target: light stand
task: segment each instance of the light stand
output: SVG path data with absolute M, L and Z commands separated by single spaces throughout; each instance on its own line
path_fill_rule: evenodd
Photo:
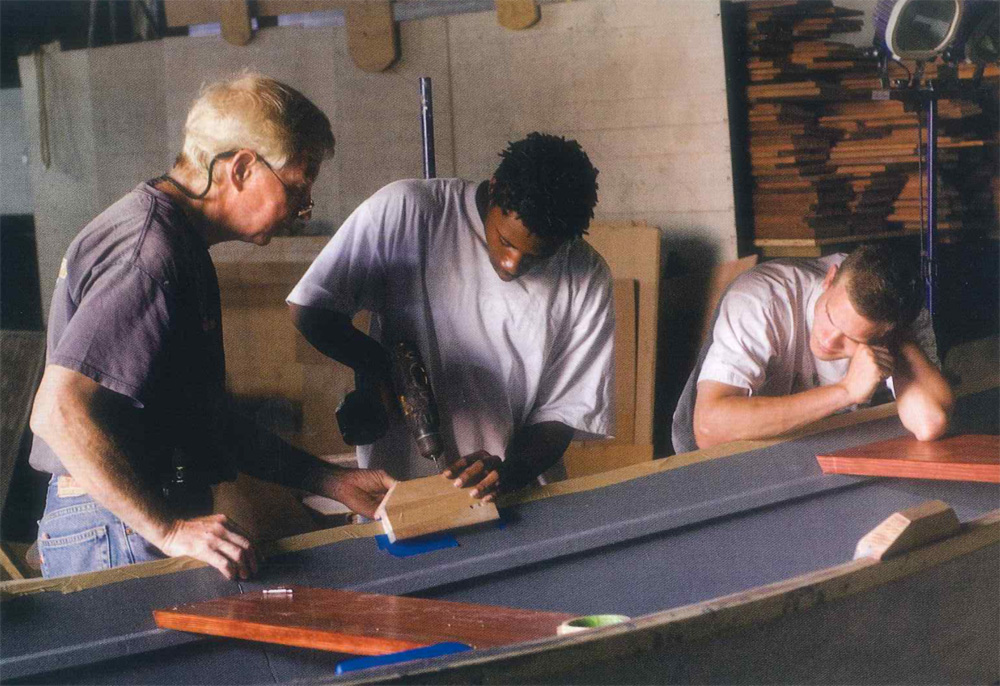
M 996 25 L 995 7 L 956 0 L 879 0 L 875 13 L 876 30 L 874 44 L 880 60 L 881 89 L 872 92 L 873 100 L 899 100 L 919 114 L 925 112 L 927 125 L 926 162 L 926 220 L 921 206 L 921 271 L 925 287 L 926 306 L 933 318 L 935 313 L 937 270 L 936 252 L 937 232 L 937 186 L 938 100 L 942 98 L 973 98 L 978 94 L 985 62 L 995 58 L 995 44 L 983 40 Z M 938 79 L 921 84 L 926 63 L 967 40 L 969 44 L 968 57 L 977 63 L 976 75 L 971 86 L 962 86 L 954 69 L 945 64 L 939 70 Z M 917 66 L 906 83 L 897 83 L 892 88 L 888 76 L 889 60 L 894 57 L 917 60 Z M 956 54 L 946 55 L 949 61 L 954 61 Z M 921 152 L 918 139 L 918 159 Z M 969 15 L 964 23 L 963 14 Z

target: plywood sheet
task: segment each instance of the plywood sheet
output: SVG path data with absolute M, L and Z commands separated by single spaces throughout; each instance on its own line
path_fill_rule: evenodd
M 615 410 L 613 434 L 616 442 L 634 443 L 635 435 L 635 389 L 637 369 L 636 349 L 637 285 L 634 280 L 616 279 L 613 286 L 616 319 L 615 324 Z
M 184 631 L 362 655 L 380 655 L 450 641 L 462 642 L 477 648 L 489 648 L 556 635 L 557 627 L 573 615 L 435 600 L 292 586 L 286 594 L 257 592 L 153 611 L 158 627 Z
M 563 458 L 567 476 L 570 479 L 599 474 L 644 462 L 653 461 L 653 444 L 640 445 L 601 441 L 582 441 L 571 444 Z
M 816 456 L 824 473 L 899 477 L 1000 483 L 1000 436 L 965 434 L 924 443 L 912 437 L 901 437 Z
M 661 234 L 658 229 L 644 224 L 626 223 L 595 223 L 591 225 L 587 240 L 606 260 L 615 279 L 632 279 L 637 283 L 636 318 L 636 370 L 634 443 L 643 444 L 652 443 L 653 407 L 655 381 L 659 294 Z

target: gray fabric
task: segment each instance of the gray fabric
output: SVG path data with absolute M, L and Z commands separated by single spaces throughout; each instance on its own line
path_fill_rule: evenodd
M 0 670 L 11 679 L 108 660 L 194 640 L 192 636 L 154 630 L 151 609 L 285 584 L 295 584 L 392 594 L 418 594 L 502 605 L 592 613 L 607 611 L 639 614 L 707 598 L 730 589 L 776 580 L 829 563 L 847 561 L 858 538 L 898 508 L 938 497 L 952 505 L 963 520 L 996 508 L 1000 492 L 996 485 L 824 476 L 814 458 L 819 453 L 901 435 L 906 430 L 892 417 L 576 494 L 526 503 L 503 511 L 505 527 L 486 526 L 457 534 L 460 547 L 407 558 L 394 558 L 379 550 L 372 539 L 350 540 L 271 558 L 253 582 L 228 583 L 212 568 L 124 582 L 66 595 L 49 593 L 7 600 L 0 632 L 3 647 Z M 998 393 L 994 390 L 959 400 L 955 425 L 965 432 L 996 433 Z M 698 566 L 700 559 L 721 560 L 716 567 Z M 257 674 L 256 681 L 270 680 L 270 674 Z M 213 681 L 207 672 L 197 683 Z
M 187 220 L 180 207 L 150 184 L 141 184 L 88 224 L 69 246 L 53 295 L 48 328 L 47 362 L 84 374 L 108 389 L 128 399 L 132 408 L 116 430 L 130 454 L 141 456 L 141 463 L 134 465 L 140 474 L 156 482 L 169 472 L 174 449 L 186 452 L 191 471 L 204 471 L 213 482 L 231 474 L 228 464 L 219 464 L 224 443 L 216 438 L 224 423 L 217 420 L 223 406 L 225 370 L 218 285 L 206 244 Z M 57 474 L 67 472 L 49 446 L 36 437 L 29 461 L 35 469 Z
M 697 382 L 701 369 L 712 343 L 715 324 L 719 314 L 721 304 L 729 290 L 728 286 L 720 298 L 713 314 L 708 336 L 702 346 L 695 364 L 688 378 L 680 396 L 672 418 L 671 442 L 675 454 L 693 451 L 698 448 L 694 434 L 693 421 L 694 407 L 697 395 Z

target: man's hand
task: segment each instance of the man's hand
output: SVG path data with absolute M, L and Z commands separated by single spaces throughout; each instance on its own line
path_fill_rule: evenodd
M 449 465 L 442 474 L 449 479 L 455 479 L 455 487 L 464 487 L 476 486 L 471 495 L 486 502 L 493 502 L 501 486 L 500 467 L 503 461 L 499 457 L 482 450 L 455 460 Z
M 390 488 L 397 482 L 383 470 L 361 469 L 346 469 L 336 473 L 332 494 L 333 498 L 347 506 L 355 512 L 369 518 L 374 518 L 376 510 Z
M 885 347 L 859 344 L 852 358 L 847 372 L 840 384 L 847 392 L 853 404 L 865 403 L 870 399 L 881 382 L 892 375 L 894 366 L 894 355 Z
M 216 568 L 228 579 L 247 579 L 258 570 L 256 553 L 250 540 L 237 531 L 236 527 L 224 514 L 215 514 L 207 516 L 185 520 L 175 520 L 160 543 L 155 542 L 163 553 L 172 557 L 187 555 L 207 563 Z

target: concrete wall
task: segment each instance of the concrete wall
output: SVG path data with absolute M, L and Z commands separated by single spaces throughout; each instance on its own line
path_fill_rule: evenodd
M 42 62 L 52 164 L 46 169 L 35 156 L 31 165 L 43 299 L 47 301 L 60 259 L 71 239 L 90 218 L 137 183 L 166 171 L 180 146 L 184 115 L 202 83 L 247 68 L 261 70 L 302 90 L 330 115 L 338 140 L 336 157 L 324 167 L 315 189 L 315 232 L 331 233 L 361 201 L 388 181 L 421 175 L 418 76 L 433 77 L 438 175 L 487 178 L 506 142 L 538 129 L 578 139 L 601 171 L 599 219 L 642 219 L 663 229 L 667 250 L 677 251 L 695 265 L 736 257 L 736 245 L 719 4 L 713 0 L 581 0 L 544 5 L 541 23 L 519 33 L 500 28 L 492 11 L 400 21 L 400 61 L 384 73 L 367 75 L 349 60 L 344 27 L 279 27 L 260 30 L 248 46 L 231 46 L 218 37 L 188 37 L 62 53 L 53 45 Z M 32 57 L 20 60 L 28 136 L 33 150 L 39 149 L 39 80 Z
M 29 153 L 23 114 L 22 94 L 20 88 L 0 89 L 0 169 L 0 183 L 2 187 L 0 194 L 0 214 L 33 214 L 28 165 Z

